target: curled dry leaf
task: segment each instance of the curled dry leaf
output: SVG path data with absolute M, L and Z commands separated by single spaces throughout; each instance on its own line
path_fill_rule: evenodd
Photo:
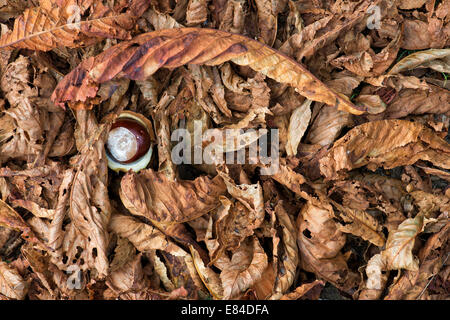
M 113 271 L 111 273 L 107 278 L 106 283 L 110 289 L 114 291 L 117 294 L 129 296 L 124 299 L 130 299 L 130 296 L 134 294 L 142 294 L 142 291 L 145 291 L 149 286 L 148 280 L 145 276 L 142 269 L 141 258 L 141 254 L 136 254 L 130 257 L 131 259 L 127 260 L 124 265 Z
M 244 8 L 245 4 L 245 0 L 230 0 L 226 2 L 225 7 L 223 10 L 221 19 L 218 28 L 225 31 L 232 33 L 240 34 L 243 32 L 245 20 L 245 16 L 246 14 Z
M 344 255 L 340 252 L 346 241 L 346 237 L 339 229 L 337 225 L 333 220 L 333 210 L 331 206 L 324 201 L 310 200 L 303 207 L 297 219 L 298 236 L 297 240 L 300 254 L 300 265 L 302 269 L 314 273 L 320 278 L 330 282 L 337 287 L 345 291 L 350 290 L 356 285 L 356 280 L 357 276 L 349 270 Z
M 307 295 L 316 288 L 323 288 L 324 284 L 324 282 L 320 280 L 315 280 L 314 282 L 308 283 L 303 284 L 295 289 L 291 292 L 284 295 L 279 299 L 281 300 L 298 300 L 306 296 Z
M 397 63 L 390 69 L 389 74 L 396 74 L 401 72 L 410 70 L 422 66 L 420 65 L 428 64 L 432 61 L 436 59 L 442 59 L 450 55 L 450 49 L 429 49 L 431 50 L 426 50 L 413 53 L 404 58 Z
M 213 270 L 205 265 L 198 252 L 191 246 L 190 248 L 193 259 L 194 264 L 197 271 L 205 286 L 211 294 L 215 299 L 222 299 L 223 295 L 223 289 L 221 280 L 218 274 Z
M 159 249 L 162 250 L 166 250 L 169 246 L 173 246 L 162 232 L 153 226 L 143 223 L 132 217 L 118 214 L 114 214 L 111 218 L 109 226 L 110 229 L 120 236 L 127 239 L 141 252 L 146 252 Z
M 275 213 L 282 229 L 282 250 L 280 254 L 278 254 L 279 264 L 278 269 L 279 271 L 276 278 L 275 285 L 271 299 L 279 299 L 287 292 L 295 280 L 295 276 L 299 260 L 299 256 L 297 244 L 297 231 L 295 227 L 295 224 L 292 218 L 283 207 L 283 202 L 279 201 L 275 208 Z
M 59 83 L 52 96 L 52 100 L 57 104 L 62 105 L 67 101 L 84 101 L 88 98 L 93 98 L 97 92 L 98 85 L 117 77 L 124 77 L 135 80 L 144 80 L 162 67 L 173 68 L 186 64 L 197 64 L 216 65 L 230 60 L 239 65 L 247 66 L 277 81 L 293 86 L 302 94 L 311 100 L 323 102 L 349 112 L 357 114 L 363 114 L 364 110 L 353 105 L 348 98 L 333 91 L 311 74 L 307 69 L 281 53 L 259 42 L 236 34 L 232 35 L 223 31 L 208 29 L 183 28 L 162 30 L 136 36 L 133 40 L 123 42 L 107 50 L 98 56 L 87 59 L 71 72 Z M 204 50 L 204 46 L 208 46 L 209 50 Z
M 413 164 L 419 160 L 427 160 L 438 166 L 446 169 L 450 168 L 450 145 L 432 130 L 419 123 L 402 120 L 383 120 L 365 123 L 352 129 L 343 137 L 335 142 L 333 146 L 320 161 L 320 171 L 327 179 L 335 179 L 349 170 L 365 166 L 371 171 L 381 166 L 389 169 L 397 166 Z
M 354 235 L 358 236 L 365 240 L 369 241 L 375 245 L 380 247 L 384 246 L 385 242 L 385 238 L 382 232 L 382 226 L 375 218 L 365 211 L 361 210 L 356 210 L 340 205 L 332 200 L 332 204 L 336 207 L 339 217 L 341 217 L 344 223 L 339 225 L 339 230 L 345 233 L 350 233 Z
M 57 1 L 53 0 L 42 0 L 39 7 L 28 8 L 24 11 L 23 15 L 15 20 L 13 30 L 3 35 L 0 39 L 0 48 L 24 48 L 33 50 L 48 51 L 61 46 L 77 47 L 95 43 L 106 37 L 111 38 L 126 39 L 130 37 L 130 32 L 139 16 L 148 8 L 149 2 L 140 0 L 133 0 L 125 13 L 116 12 L 102 4 L 90 5 L 86 1 L 80 5 L 74 0 Z M 85 14 L 89 11 L 89 16 L 85 21 L 80 18 Z
M 223 171 L 219 171 L 219 174 L 222 178 L 226 185 L 229 194 L 231 195 L 246 207 L 250 213 L 247 217 L 247 221 L 246 225 L 248 229 L 254 229 L 258 228 L 261 224 L 264 218 L 264 201 L 263 197 L 262 188 L 259 183 L 255 184 L 237 184 Z
M 381 254 L 376 254 L 369 260 L 365 270 L 367 277 L 368 277 L 362 290 L 359 295 L 359 300 L 374 300 L 379 299 L 385 288 L 387 281 L 387 275 L 385 271 L 386 269 L 386 264 Z
M 75 133 L 77 144 L 80 154 L 76 159 L 78 163 L 78 170 L 74 173 L 67 170 L 59 193 L 60 199 L 50 228 L 51 232 L 50 241 L 54 247 L 53 260 L 56 265 L 65 270 L 72 265 L 78 265 L 83 270 L 90 268 L 95 268 L 100 278 L 104 277 L 108 274 L 109 264 L 107 256 L 107 248 L 109 239 L 107 227 L 111 211 L 107 188 L 108 173 L 106 156 L 104 147 L 108 124 L 99 125 L 92 111 L 79 110 L 76 114 L 79 126 Z M 67 214 L 71 222 L 63 228 L 63 221 Z M 69 259 L 64 259 L 65 255 Z
M 416 217 L 407 219 L 399 225 L 397 230 L 390 232 L 387 240 L 385 250 L 383 250 L 381 254 L 383 259 L 385 260 L 386 266 L 389 270 L 398 269 L 404 269 L 413 271 L 417 271 L 419 267 L 418 259 L 414 256 L 412 250 L 414 246 L 414 242 L 418 234 L 422 232 L 425 226 L 428 221 L 425 219 L 423 214 L 419 213 Z
M 402 36 L 402 30 L 399 29 L 391 42 L 378 53 L 376 55 L 370 47 L 370 42 L 362 33 L 346 33 L 344 41 L 344 50 L 349 51 L 349 55 L 337 58 L 331 62 L 337 66 L 342 66 L 355 74 L 366 77 L 380 75 L 384 73 L 395 60 L 397 56 L 397 53 L 400 48 Z
M 384 114 L 386 118 L 401 118 L 411 114 L 415 115 L 431 113 L 434 114 L 444 114 L 450 117 L 450 92 L 447 90 L 430 84 L 430 90 L 425 90 L 403 89 L 397 94 L 389 105 Z
M 312 124 L 309 128 L 309 131 L 306 140 L 313 144 L 318 144 L 324 146 L 332 143 L 340 133 L 343 128 L 348 125 L 352 124 L 351 117 L 349 113 L 337 110 L 327 106 L 325 106 L 320 109 L 319 113 L 314 120 Z
M 135 215 L 142 216 L 158 223 L 168 224 L 175 223 L 180 223 L 192 220 L 205 214 L 218 207 L 219 203 L 218 197 L 224 194 L 226 190 L 225 185 L 220 177 L 212 179 L 205 176 L 199 177 L 192 181 L 179 181 L 171 180 L 161 173 L 153 171 L 151 168 L 138 173 L 130 172 L 124 176 L 121 183 L 120 196 L 122 201 L 127 209 Z
M 274 7 L 271 0 L 256 0 L 255 2 L 257 10 L 258 26 L 260 35 L 262 42 L 266 43 L 267 45 L 272 46 L 275 41 L 277 33 L 277 17 L 276 12 L 273 11 Z
M 241 246 L 233 253 L 231 258 L 223 264 L 223 269 L 220 275 L 224 290 L 224 295 L 223 299 L 229 299 L 236 298 L 243 293 L 247 289 L 256 283 L 261 277 L 268 264 L 267 256 L 256 237 L 251 237 L 245 242 L 241 243 Z
M 310 107 L 312 100 L 306 99 L 304 103 L 293 111 L 290 118 L 288 130 L 288 139 L 286 145 L 286 152 L 288 156 L 292 156 L 297 154 L 298 146 L 309 124 L 311 117 L 311 111 Z
M 385 299 L 388 300 L 397 300 L 401 299 L 410 300 L 420 299 L 425 292 L 430 283 L 437 274 L 437 272 L 446 262 L 448 258 L 448 239 L 450 227 L 450 223 L 447 221 L 446 225 L 438 232 L 432 235 L 427 241 L 424 246 L 420 251 L 418 255 L 420 263 L 419 269 L 417 271 L 407 270 L 390 289 Z
M 110 0 L 106 1 L 80 0 L 0 0 L 0 75 L 0 299 L 114 299 L 130 300 L 205 299 L 328 299 L 331 292 L 355 299 L 448 299 L 448 233 L 450 149 L 448 139 L 450 101 L 448 87 L 450 1 L 403 1 L 175 0 Z M 143 171 L 109 174 L 104 144 L 114 121 L 124 109 L 145 116 L 155 126 L 154 156 Z M 214 155 L 238 155 L 239 163 L 213 157 L 213 164 L 196 164 L 193 147 L 190 156 L 172 138 L 182 128 L 194 142 L 197 120 L 202 124 L 201 151 L 214 150 Z M 265 137 L 278 137 L 278 143 L 271 142 L 271 167 L 249 149 L 257 145 L 260 157 L 265 155 Z M 190 163 L 177 164 L 171 155 L 180 151 Z M 81 285 L 73 289 L 75 275 Z
M 406 10 L 415 9 L 422 7 L 427 1 L 428 0 L 400 0 L 398 4 L 398 8 Z
M 30 64 L 30 60 L 23 56 L 19 56 L 16 60 L 8 65 L 1 78 L 1 88 L 12 107 L 4 111 L 4 115 L 0 117 L 0 162 L 7 160 L 11 158 L 21 159 L 26 161 L 33 160 L 42 149 L 41 141 L 43 137 L 44 127 L 44 113 L 34 106 L 32 102 L 32 98 L 38 95 L 37 90 L 29 85 L 30 80 L 30 74 L 28 70 Z
M 0 260 L 0 294 L 12 299 L 21 300 L 25 298 L 29 285 L 27 282 L 25 282 L 19 273 L 15 268 L 10 266 L 6 263 Z
M 41 246 L 41 248 L 46 248 L 46 245 L 37 236 L 32 230 L 31 228 L 16 211 L 7 204 L 7 203 L 0 199 L 0 226 L 23 232 L 22 233 L 22 237 L 26 240 L 37 245 Z
M 109 228 L 122 237 L 126 238 L 141 252 L 148 253 L 152 259 L 155 269 L 165 284 L 167 289 L 172 290 L 183 285 L 189 291 L 189 295 L 194 295 L 198 289 L 203 287 L 202 281 L 197 272 L 193 257 L 183 249 L 167 239 L 165 235 L 156 228 L 152 226 L 139 221 L 135 218 L 118 214 L 114 214 L 111 219 Z M 156 254 L 156 249 L 164 256 L 165 264 Z M 174 273 L 168 275 L 168 270 Z
M 205 22 L 207 18 L 208 13 L 207 6 L 208 1 L 206 0 L 189 0 L 189 2 L 187 6 L 186 15 L 186 21 L 188 26 L 191 26 L 199 24 Z

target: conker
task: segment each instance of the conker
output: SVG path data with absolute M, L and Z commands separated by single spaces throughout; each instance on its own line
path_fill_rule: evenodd
M 151 140 L 147 128 L 137 121 L 129 118 L 120 118 L 115 122 L 114 122 L 109 133 L 107 143 L 107 148 L 112 158 L 116 161 L 123 164 L 128 164 L 133 162 L 144 156 L 150 148 Z

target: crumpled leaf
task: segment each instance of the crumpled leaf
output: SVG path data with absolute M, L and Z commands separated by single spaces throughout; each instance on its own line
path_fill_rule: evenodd
M 448 45 L 448 38 L 446 29 L 449 26 L 444 26 L 443 21 L 435 17 L 433 17 L 426 22 L 419 19 L 405 19 L 403 23 L 404 28 L 401 48 L 409 50 L 420 50 L 432 48 L 442 48 Z
M 365 283 L 363 290 L 359 293 L 359 300 L 374 300 L 379 299 L 386 285 L 388 276 L 382 271 L 386 270 L 386 264 L 381 254 L 376 254 L 369 260 L 365 270 L 368 278 Z
M 411 114 L 424 114 L 429 113 L 450 115 L 450 93 L 449 91 L 434 85 L 429 85 L 431 90 L 425 90 L 403 89 L 396 95 L 384 113 L 386 118 L 390 119 L 395 118 L 401 118 Z
M 210 239 L 210 241 L 217 241 L 217 247 L 209 252 L 211 259 L 213 262 L 223 254 L 225 250 L 233 251 L 237 249 L 243 240 L 254 233 L 255 225 L 255 217 L 252 217 L 252 212 L 247 209 L 244 204 L 238 201 L 234 202 L 225 197 L 221 197 L 220 200 L 222 204 L 217 210 L 215 214 L 216 218 L 214 222 L 214 229 L 216 235 L 216 239 Z M 256 221 L 256 222 L 260 224 L 262 220 Z
M 22 237 L 26 240 L 38 245 L 42 248 L 46 248 L 46 246 L 41 239 L 37 237 L 37 235 L 33 232 L 31 228 L 16 211 L 7 204 L 7 203 L 0 199 L 0 226 L 16 230 L 22 232 Z
M 379 95 L 363 95 L 361 94 L 354 100 L 356 104 L 366 106 L 368 109 L 368 113 L 373 114 L 377 114 L 381 113 L 386 110 L 387 105 L 386 104 L 381 98 Z
M 199 217 L 209 212 L 219 206 L 218 196 L 224 194 L 226 189 L 225 185 L 220 177 L 211 179 L 203 175 L 192 181 L 171 181 L 164 174 L 148 169 L 143 170 L 138 173 L 130 172 L 125 175 L 122 179 L 120 193 L 121 200 L 130 212 L 136 215 L 145 217 L 155 222 L 166 224 L 179 223 L 189 221 Z
M 139 251 L 150 254 L 151 259 L 153 259 L 155 270 L 162 277 L 161 281 L 165 283 L 166 288 L 170 290 L 183 286 L 188 290 L 190 295 L 195 295 L 196 288 L 203 288 L 202 279 L 198 276 L 192 255 L 168 239 L 161 231 L 154 227 L 139 221 L 135 218 L 118 214 L 114 214 L 111 219 L 109 228 L 122 237 L 127 238 Z M 165 258 L 167 265 L 156 255 L 156 250 L 160 250 L 161 253 Z
M 365 123 L 352 129 L 343 137 L 334 143 L 333 147 L 329 150 L 326 156 L 319 160 L 321 173 L 328 179 L 335 179 L 348 170 L 365 166 L 372 171 L 378 167 L 391 168 L 398 166 L 412 164 L 419 160 L 427 160 L 439 167 L 450 169 L 450 157 L 446 154 L 450 153 L 450 145 L 444 140 L 438 136 L 430 129 L 419 123 L 402 120 L 383 120 Z
M 141 252 L 145 252 L 158 249 L 172 251 L 168 246 L 175 245 L 170 243 L 165 235 L 158 229 L 150 225 L 143 223 L 132 217 L 118 214 L 113 214 L 110 221 L 109 228 L 120 236 L 127 239 Z
M 234 198 L 238 200 L 247 208 L 250 213 L 247 217 L 247 228 L 251 229 L 255 229 L 259 227 L 262 222 L 264 218 L 264 203 L 261 185 L 259 183 L 255 184 L 237 184 L 223 171 L 219 171 L 219 174 L 222 178 L 226 185 L 228 191 Z
M 153 10 L 147 10 L 143 15 L 143 17 L 147 19 L 154 28 L 156 30 L 175 28 L 178 28 L 183 26 L 183 25 L 179 23 L 171 16 L 167 14 Z
M 343 110 L 357 114 L 361 114 L 365 111 L 353 105 L 347 98 L 340 95 L 327 87 L 302 66 L 280 54 L 275 50 L 258 42 L 239 35 L 231 35 L 225 32 L 217 30 L 189 28 L 167 29 L 140 35 L 129 41 L 122 42 L 99 55 L 83 61 L 77 68 L 73 70 L 59 83 L 52 96 L 52 100 L 58 105 L 62 105 L 67 101 L 84 101 L 88 98 L 94 97 L 98 89 L 96 85 L 110 80 L 118 75 L 135 80 L 144 80 L 155 72 L 161 67 L 172 68 L 187 64 L 199 64 L 216 65 L 229 60 L 239 65 L 246 65 L 279 82 L 288 84 L 296 88 L 302 94 L 311 100 L 323 102 Z M 210 50 L 203 51 L 204 44 L 208 46 Z M 170 39 L 178 39 L 174 42 L 170 45 Z M 146 52 L 137 51 L 139 46 Z M 113 68 L 110 61 L 115 61 Z M 183 54 L 178 56 L 181 49 Z
M 30 63 L 29 59 L 23 56 L 19 56 L 15 61 L 8 65 L 4 73 L 1 78 L 1 88 L 12 107 L 4 111 L 4 115 L 0 119 L 1 128 L 0 131 L 0 162 L 12 158 L 16 158 L 26 160 L 32 160 L 42 150 L 42 146 L 39 142 L 42 138 L 44 128 L 43 127 L 44 115 L 36 108 L 30 100 L 38 95 L 37 90 L 29 85 L 30 79 L 30 75 L 28 69 Z
M 430 64 L 434 60 L 438 59 L 442 59 L 450 55 L 450 49 L 429 49 L 431 50 L 426 50 L 413 53 L 404 58 L 397 63 L 390 69 L 389 74 L 396 74 L 405 71 L 411 70 L 425 64 Z
M 329 204 L 315 200 L 309 200 L 303 207 L 297 219 L 298 235 L 297 241 L 299 248 L 301 268 L 307 271 L 315 273 L 318 277 L 328 281 L 337 287 L 343 290 L 349 290 L 356 285 L 357 276 L 349 270 L 344 255 L 340 252 L 346 242 L 346 238 L 333 220 L 332 208 Z
M 407 10 L 419 8 L 423 6 L 427 1 L 428 0 L 400 0 L 398 4 L 398 7 L 401 9 Z
M 337 66 L 343 66 L 348 70 L 360 76 L 374 76 L 383 74 L 395 60 L 399 49 L 400 49 L 402 37 L 402 30 L 399 29 L 391 42 L 378 53 L 376 55 L 370 47 L 369 41 L 362 33 L 348 33 L 345 35 L 344 46 L 344 50 L 347 49 L 348 55 L 337 58 L 331 62 Z
M 320 109 L 319 113 L 314 120 L 309 128 L 308 134 L 305 140 L 313 144 L 319 144 L 323 146 L 330 144 L 334 141 L 341 131 L 344 126 L 352 124 L 351 117 L 349 113 L 337 110 L 327 106 L 325 106 Z
M 186 11 L 186 21 L 188 26 L 191 26 L 196 25 L 202 23 L 206 21 L 208 12 L 207 7 L 208 1 L 206 0 L 189 0 Z
M 283 202 L 279 201 L 275 208 L 275 213 L 282 229 L 282 244 L 283 250 L 278 256 L 279 261 L 278 272 L 276 279 L 272 297 L 269 299 L 277 299 L 282 297 L 289 289 L 294 282 L 297 268 L 299 260 L 299 256 L 297 244 L 297 231 L 293 220 L 283 207 Z
M 385 298 L 387 300 L 397 300 L 401 299 L 408 300 L 415 300 L 420 299 L 425 292 L 438 271 L 446 261 L 448 258 L 448 239 L 450 224 L 447 222 L 445 226 L 438 232 L 434 234 L 429 238 L 424 246 L 420 251 L 418 256 L 420 263 L 419 269 L 417 271 L 407 270 L 393 286 L 389 288 L 389 292 Z
M 243 31 L 245 23 L 245 12 L 244 7 L 247 1 L 243 0 L 230 0 L 226 2 L 225 7 L 222 14 L 218 28 L 227 32 L 239 34 Z
M 298 300 L 302 298 L 306 298 L 305 296 L 309 294 L 309 292 L 310 292 L 319 287 L 319 288 L 323 288 L 324 284 L 324 282 L 320 280 L 315 280 L 314 282 L 308 283 L 303 284 L 295 289 L 291 292 L 284 295 L 279 299 L 282 300 Z
M 106 283 L 110 289 L 111 289 L 117 294 L 126 295 L 128 299 L 134 294 L 139 294 L 147 288 L 149 287 L 149 281 L 145 276 L 142 269 L 141 258 L 141 254 L 134 254 L 124 265 L 117 269 L 111 272 L 107 279 Z
M 79 110 L 76 114 L 79 127 L 75 133 L 77 144 L 80 154 L 77 159 L 79 168 L 77 172 L 66 171 L 65 177 L 66 181 L 62 183 L 60 191 L 60 200 L 51 225 L 51 241 L 54 251 L 53 261 L 59 268 L 66 269 L 73 265 L 78 265 L 80 269 L 95 268 L 100 278 L 104 277 L 108 274 L 109 264 L 107 256 L 107 248 L 109 239 L 107 228 L 111 210 L 107 188 L 108 173 L 106 156 L 104 147 L 108 124 L 98 124 L 92 111 Z M 70 218 L 70 223 L 63 228 L 63 221 L 67 213 Z M 64 255 L 69 258 L 64 260 Z M 81 254 L 77 248 L 81 248 Z
M 261 39 L 266 45 L 272 46 L 276 38 L 277 32 L 277 14 L 273 10 L 273 5 L 271 0 L 256 0 L 255 2 L 257 10 L 258 23 L 259 33 Z
M 10 266 L 6 263 L 0 260 L 0 294 L 10 298 L 19 300 L 23 300 L 26 296 L 29 284 L 25 282 L 16 269 Z
M 27 300 L 183 300 L 236 299 L 251 300 L 394 299 L 447 300 L 448 261 L 449 149 L 447 132 L 450 125 L 448 95 L 450 1 L 402 1 L 380 0 L 346 1 L 236 0 L 109 0 L 98 3 L 92 0 L 0 0 L 0 42 L 15 36 L 17 41 L 6 46 L 0 55 L 0 198 L 9 207 L 0 204 L 0 258 L 16 271 L 27 287 L 22 297 Z M 125 109 L 145 116 L 156 128 L 150 132 L 154 154 L 145 171 L 109 174 L 104 143 L 113 123 Z M 196 146 L 181 148 L 179 130 L 185 130 Z M 0 300 L 14 299 L 0 291 Z M 198 164 L 200 148 L 205 162 Z M 185 158 L 181 165 L 173 156 Z
M 342 206 L 337 203 L 332 201 L 332 204 L 337 208 L 339 216 L 341 217 L 344 223 L 339 223 L 339 230 L 345 233 L 350 233 L 354 235 L 358 236 L 365 240 L 369 241 L 375 245 L 380 247 L 384 246 L 385 242 L 385 238 L 382 232 L 382 225 L 373 217 L 365 211 L 360 210 L 356 210 L 343 206 Z
M 268 264 L 267 256 L 256 237 L 252 237 L 246 242 L 242 243 L 240 247 L 233 253 L 231 259 L 227 258 L 227 262 L 223 263 L 222 271 L 220 275 L 224 289 L 224 295 L 223 299 L 229 299 L 236 298 L 259 280 Z
M 145 11 L 149 4 L 147 1 L 135 0 L 130 4 L 127 12 L 123 13 L 117 12 L 101 4 L 91 6 L 87 0 L 79 6 L 75 0 L 54 1 L 56 0 L 42 0 L 39 7 L 34 7 L 25 10 L 23 15 L 15 20 L 13 30 L 0 38 L 0 48 L 24 48 L 34 50 L 48 51 L 59 46 L 78 47 L 87 44 L 92 44 L 99 41 L 104 37 L 126 39 L 130 37 L 129 31 L 134 26 L 136 19 Z M 89 19 L 81 21 L 81 17 L 90 9 Z

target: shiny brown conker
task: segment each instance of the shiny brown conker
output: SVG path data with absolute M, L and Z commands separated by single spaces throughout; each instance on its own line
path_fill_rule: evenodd
M 112 126 L 108 137 L 107 148 L 112 158 L 116 161 L 123 164 L 128 164 L 137 160 L 146 154 L 150 147 L 151 143 L 150 135 L 145 127 L 136 120 L 127 118 L 119 118 Z

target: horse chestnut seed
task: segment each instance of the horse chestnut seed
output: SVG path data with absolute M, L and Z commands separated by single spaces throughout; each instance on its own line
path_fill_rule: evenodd
M 113 123 L 107 139 L 107 148 L 112 158 L 116 161 L 123 164 L 128 164 L 137 160 L 146 154 L 150 147 L 151 142 L 149 134 L 146 128 L 136 120 L 128 118 L 120 118 L 115 122 Z

